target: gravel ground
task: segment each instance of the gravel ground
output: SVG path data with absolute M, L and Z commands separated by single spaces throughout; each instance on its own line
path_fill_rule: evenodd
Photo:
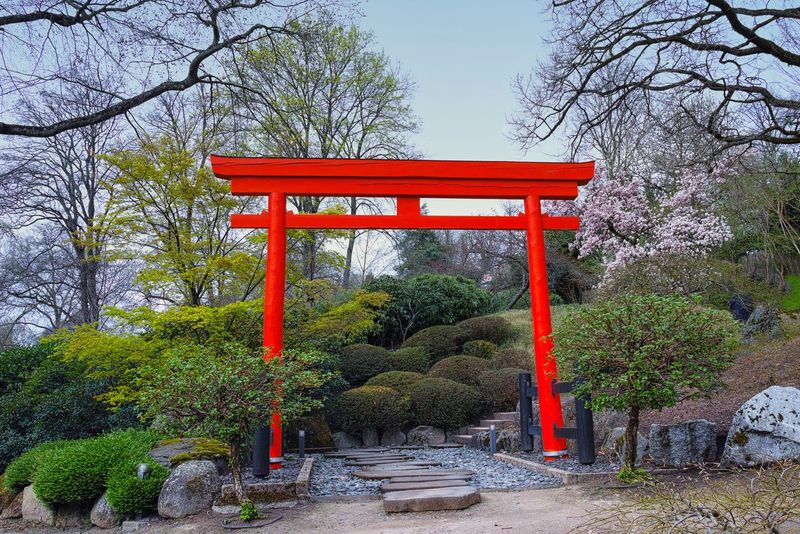
M 286 457 L 283 463 L 283 468 L 276 470 L 271 470 L 267 479 L 252 476 L 252 468 L 247 467 L 243 473 L 244 483 L 246 484 L 270 482 L 295 482 L 299 473 L 303 460 L 293 457 Z M 231 475 L 229 474 L 222 477 L 222 484 L 231 484 Z
M 573 457 L 545 462 L 542 455 L 541 451 L 521 452 L 509 453 L 509 455 L 514 456 L 530 461 L 571 472 L 580 473 L 606 473 L 619 471 L 621 465 L 611 462 L 606 458 L 601 456 L 597 456 L 595 463 L 590 465 L 581 464 L 577 458 Z
M 559 485 L 561 480 L 532 472 L 494 459 L 488 453 L 469 448 L 453 449 L 426 449 L 405 451 L 419 460 L 432 460 L 440 462 L 443 469 L 452 469 L 456 468 L 469 469 L 476 473 L 470 484 L 483 489 L 495 488 L 510 489 L 519 489 Z M 310 488 L 311 495 L 373 495 L 379 493 L 379 488 L 383 481 L 367 481 L 351 476 L 359 468 L 344 466 L 344 459 L 333 459 L 318 455 L 315 459 Z

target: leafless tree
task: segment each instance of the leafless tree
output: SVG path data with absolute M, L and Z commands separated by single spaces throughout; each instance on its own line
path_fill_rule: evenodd
M 198 84 L 214 84 L 220 82 L 219 73 L 232 47 L 293 32 L 287 28 L 291 21 L 332 2 L 321 0 L 12 0 L 0 3 L 0 135 L 47 137 L 72 129 L 93 125 L 123 114 L 165 93 L 182 91 Z M 74 90 L 79 87 L 98 95 L 111 96 L 102 108 L 91 110 L 72 110 L 60 116 L 20 117 L 17 112 L 21 102 L 33 102 L 42 91 L 57 93 Z M 121 83 L 114 92 L 92 81 L 114 79 Z M 76 72 L 75 65 L 95 74 L 88 80 Z
M 554 25 L 549 43 L 551 55 L 528 77 L 518 77 L 516 85 L 522 110 L 512 119 L 516 137 L 526 148 L 572 126 L 571 138 L 573 154 L 587 135 L 606 124 L 610 116 L 643 105 L 645 113 L 657 117 L 666 101 L 680 110 L 685 120 L 709 133 L 725 146 L 747 146 L 757 141 L 791 146 L 800 143 L 800 91 L 796 90 L 800 79 L 800 8 L 787 0 L 732 3 L 724 0 L 553 0 L 551 7 Z

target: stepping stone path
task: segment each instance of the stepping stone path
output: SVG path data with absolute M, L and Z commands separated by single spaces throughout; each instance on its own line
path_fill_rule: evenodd
M 441 462 L 417 460 L 402 453 L 389 452 L 385 449 L 355 449 L 343 451 L 326 453 L 328 457 L 344 459 L 347 466 L 363 467 L 352 476 L 368 480 L 376 480 L 389 479 L 380 488 L 384 495 L 384 509 L 388 512 L 401 512 L 451 510 L 464 509 L 480 502 L 480 491 L 468 483 L 475 473 L 465 469 L 437 469 L 431 467 L 440 466 Z

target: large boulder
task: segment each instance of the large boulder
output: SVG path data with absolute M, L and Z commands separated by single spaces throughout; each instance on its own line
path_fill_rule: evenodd
M 337 432 L 332 434 L 332 439 L 336 448 L 340 450 L 347 449 L 356 448 L 360 446 L 360 441 L 355 437 L 345 432 Z
M 20 492 L 12 499 L 6 505 L 0 513 L 0 519 L 14 519 L 22 517 L 22 510 L 23 494 L 24 493 Z
M 735 414 L 727 437 L 722 462 L 728 464 L 734 464 L 744 466 L 751 466 L 785 460 L 800 460 L 800 390 L 793 387 L 772 386 L 748 400 Z
M 176 438 L 159 441 L 148 454 L 155 460 L 166 467 L 173 468 L 184 462 L 192 460 L 208 460 L 214 462 L 220 474 L 229 474 L 229 447 L 220 441 L 208 438 Z
M 705 420 L 692 420 L 673 425 L 665 425 L 653 424 L 650 431 L 649 446 L 649 455 L 656 464 L 673 467 L 684 467 L 690 465 L 698 465 L 716 460 L 717 451 L 716 438 L 716 425 Z
M 380 445 L 386 447 L 395 447 L 403 445 L 406 441 L 406 435 L 402 431 L 398 429 L 385 431 L 381 437 Z
M 607 438 L 599 450 L 610 462 L 617 463 L 623 463 L 627 448 L 626 431 L 625 427 L 617 427 L 612 429 Z M 637 442 L 636 463 L 639 464 L 642 460 L 648 449 L 648 440 L 638 432 L 637 437 Z
M 39 499 L 33 490 L 33 486 L 29 485 L 24 488 L 22 494 L 23 494 L 21 510 L 21 514 L 23 519 L 31 522 L 40 523 L 52 526 L 55 525 L 55 511 Z
M 221 489 L 221 481 L 215 464 L 207 460 L 193 460 L 181 464 L 170 473 L 162 488 L 158 501 L 158 512 L 160 516 L 168 518 L 180 518 L 192 515 L 210 508 Z
M 376 428 L 372 427 L 366 427 L 362 429 L 362 442 L 365 447 L 377 447 L 380 443 L 379 436 Z
M 760 304 L 753 311 L 742 327 L 742 335 L 745 342 L 753 342 L 757 336 L 761 335 L 766 336 L 770 339 L 778 339 L 781 335 L 781 322 L 780 313 L 777 308 Z
M 90 520 L 92 524 L 101 528 L 113 528 L 121 524 L 123 518 L 121 515 L 114 511 L 108 502 L 107 497 L 107 492 L 105 492 L 98 499 L 93 506 L 90 513 Z
M 434 427 L 426 425 L 420 425 L 410 430 L 407 435 L 407 440 L 408 444 L 425 446 L 442 444 L 446 442 L 446 435 L 444 430 Z
M 743 323 L 746 322 L 752 313 L 754 308 L 752 296 L 748 294 L 734 294 L 729 301 L 728 306 L 733 318 Z

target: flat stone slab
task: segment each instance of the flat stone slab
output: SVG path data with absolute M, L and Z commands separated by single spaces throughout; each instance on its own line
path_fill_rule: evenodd
M 368 449 L 344 449 L 332 452 L 325 453 L 325 456 L 332 457 L 342 457 L 350 455 L 361 454 L 367 454 L 374 453 L 372 454 L 382 453 L 388 451 L 388 449 L 382 448 L 372 448 Z
M 467 486 L 470 484 L 465 480 L 436 480 L 432 481 L 412 482 L 388 482 L 381 485 L 380 490 L 385 493 L 396 491 L 402 491 L 416 489 L 425 489 L 449 487 Z
M 433 444 L 429 446 L 432 448 L 438 449 L 457 448 L 463 448 L 464 446 L 463 444 L 455 443 L 444 443 L 440 444 Z
M 403 446 L 393 447 L 393 449 L 406 450 L 418 450 L 423 449 L 423 446 L 419 445 L 401 445 Z
M 380 464 L 371 466 L 371 468 L 378 469 L 401 469 L 399 470 L 408 469 L 415 469 L 421 467 L 440 467 L 442 462 L 421 460 L 419 461 L 413 461 L 398 463 Z
M 348 459 L 345 461 L 345 465 L 352 466 L 370 466 L 386 464 L 398 464 L 414 458 L 412 457 L 398 457 L 400 458 L 376 459 Z
M 361 470 L 354 473 L 353 475 L 359 478 L 370 480 L 399 477 L 414 475 L 434 476 L 443 475 L 474 475 L 472 471 L 460 469 L 444 470 L 426 469 L 421 467 L 417 470 L 380 470 L 376 469 L 370 470 Z
M 471 479 L 473 475 L 441 475 L 429 476 L 418 475 L 412 476 L 393 477 L 388 481 L 392 483 L 419 482 L 438 481 L 455 480 L 461 480 L 465 481 Z
M 414 512 L 464 509 L 480 502 L 481 498 L 479 489 L 468 486 L 452 487 L 414 490 L 396 491 L 390 492 L 384 495 L 384 508 L 386 512 Z

